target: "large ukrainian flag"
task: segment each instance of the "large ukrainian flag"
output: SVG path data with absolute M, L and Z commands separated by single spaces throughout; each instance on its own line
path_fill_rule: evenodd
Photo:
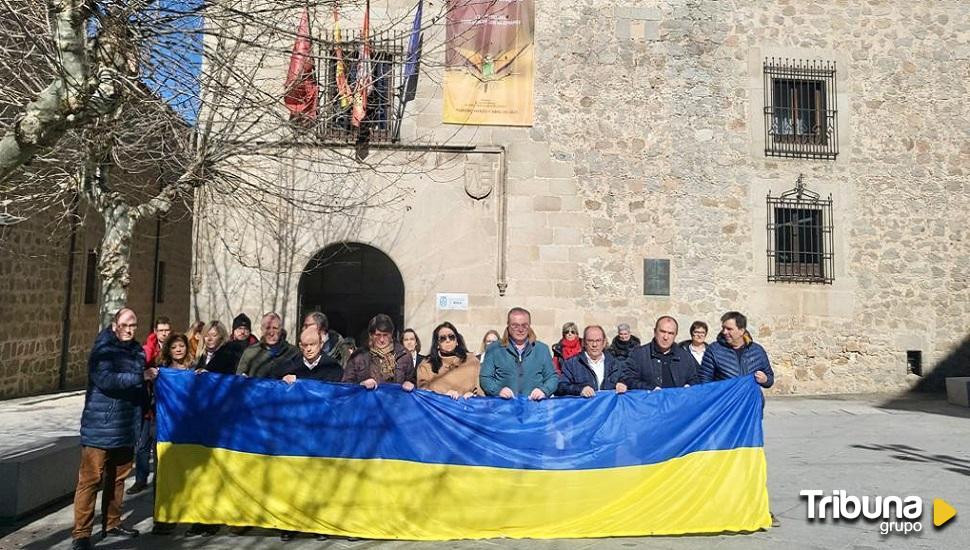
M 682 389 L 617 394 L 603 391 L 592 399 L 558 398 L 540 402 L 479 398 L 461 401 L 422 391 L 406 393 L 391 384 L 370 392 L 359 386 L 300 381 L 290 387 L 282 382 L 164 370 L 157 383 L 158 468 L 155 517 L 159 521 L 246 525 L 378 539 L 431 540 L 498 537 L 567 538 L 751 531 L 770 527 L 762 427 L 762 395 L 752 376 Z

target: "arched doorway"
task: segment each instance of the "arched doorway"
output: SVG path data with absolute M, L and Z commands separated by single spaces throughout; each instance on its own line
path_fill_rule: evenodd
M 391 258 L 376 248 L 360 243 L 338 243 L 329 246 L 320 251 L 309 261 L 299 281 L 299 324 L 307 312 L 318 310 L 327 315 L 332 329 L 344 336 L 356 338 L 358 346 L 366 345 L 366 329 L 369 320 L 378 313 L 385 313 L 392 318 L 398 331 L 404 329 L 404 283 L 400 272 Z

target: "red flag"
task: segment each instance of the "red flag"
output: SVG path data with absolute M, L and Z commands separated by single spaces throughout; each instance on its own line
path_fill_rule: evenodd
M 284 101 L 289 111 L 291 119 L 316 120 L 317 116 L 318 94 L 318 85 L 316 79 L 309 29 L 309 13 L 305 7 L 300 21 L 295 42 L 293 47 L 285 85 L 286 91 Z
M 354 127 L 359 127 L 366 115 L 367 97 L 371 91 L 372 81 L 372 70 L 370 61 L 369 26 L 369 12 L 370 0 L 367 0 L 366 5 L 363 23 L 361 52 L 360 53 L 355 85 L 352 110 L 352 118 L 351 122 Z

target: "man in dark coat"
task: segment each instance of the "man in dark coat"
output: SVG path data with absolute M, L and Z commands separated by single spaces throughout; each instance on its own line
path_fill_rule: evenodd
M 308 379 L 333 382 L 339 382 L 343 374 L 343 370 L 340 364 L 330 356 L 322 351 L 321 334 L 316 325 L 311 325 L 303 330 L 300 336 L 300 345 L 301 355 L 295 357 L 289 362 L 277 365 L 273 371 L 273 377 L 280 379 L 288 384 L 296 383 L 300 379 Z M 285 542 L 294 538 L 297 533 L 293 531 L 280 530 L 280 539 Z M 327 540 L 327 535 L 317 535 L 318 540 Z
M 715 343 L 710 345 L 704 355 L 699 372 L 699 382 L 715 381 L 753 374 L 757 383 L 766 389 L 772 386 L 774 377 L 768 356 L 763 347 L 755 343 L 746 329 L 748 319 L 738 311 L 730 311 L 721 316 L 722 330 Z
M 352 341 L 346 339 L 336 331 L 330 328 L 328 318 L 323 312 L 314 311 L 307 314 L 304 319 L 303 328 L 314 326 L 320 331 L 322 340 L 322 352 L 328 355 L 339 363 L 342 367 L 345 366 L 350 357 L 353 352 L 352 347 Z
M 334 382 L 340 382 L 343 374 L 343 370 L 340 364 L 322 350 L 321 334 L 314 325 L 303 330 L 300 337 L 300 345 L 301 355 L 295 357 L 287 363 L 283 363 L 274 367 L 273 376 L 290 384 L 299 379 L 309 379 Z
M 697 383 L 697 371 L 695 362 L 683 348 L 675 344 L 678 327 L 677 321 L 669 316 L 661 316 L 655 324 L 654 338 L 647 344 L 634 349 L 626 364 L 621 379 L 631 389 L 643 389 L 652 390 L 664 388 L 682 387 Z
M 138 419 L 145 395 L 143 385 L 146 380 L 154 380 L 159 371 L 155 367 L 145 368 L 145 354 L 134 337 L 137 326 L 137 318 L 133 310 L 124 307 L 116 313 L 110 326 L 101 331 L 95 341 L 88 363 L 88 384 L 81 421 L 81 457 L 74 505 L 73 550 L 92 549 L 90 538 L 93 530 L 94 510 L 99 488 L 103 486 L 102 523 L 104 536 L 136 537 L 139 531 L 121 525 L 121 509 L 125 480 L 131 471 Z
M 576 395 L 584 397 L 593 397 L 597 390 L 614 390 L 618 393 L 624 393 L 627 388 L 625 384 L 619 381 L 622 364 L 604 350 L 607 341 L 604 329 L 597 325 L 585 327 L 583 334 L 583 352 L 566 360 L 563 364 L 556 395 Z

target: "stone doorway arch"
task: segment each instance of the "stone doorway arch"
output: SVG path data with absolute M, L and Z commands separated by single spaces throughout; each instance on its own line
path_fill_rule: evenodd
M 316 253 L 307 264 L 299 281 L 299 327 L 306 313 L 317 310 L 327 314 L 332 329 L 344 336 L 356 338 L 358 348 L 366 345 L 367 324 L 375 314 L 384 313 L 392 317 L 398 334 L 404 327 L 404 281 L 396 264 L 389 256 L 377 248 L 357 242 L 344 242 L 330 245 Z

